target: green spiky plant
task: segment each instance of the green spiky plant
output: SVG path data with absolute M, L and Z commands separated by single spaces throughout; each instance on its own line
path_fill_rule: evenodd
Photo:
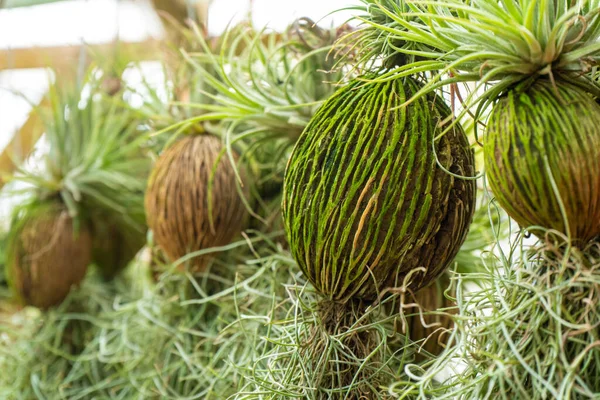
M 483 136 L 485 165 L 489 184 L 497 201 L 519 225 L 540 237 L 537 247 L 529 248 L 517 240 L 508 254 L 501 251 L 486 260 L 488 272 L 480 275 L 484 289 L 470 297 L 462 296 L 457 345 L 452 353 L 467 362 L 465 376 L 458 373 L 444 383 L 450 383 L 448 390 L 434 378 L 434 374 L 452 366 L 452 355 L 439 360 L 430 372 L 418 371 L 423 379 L 413 393 L 400 384 L 396 393 L 425 395 L 426 391 L 437 387 L 437 395 L 447 398 L 592 398 L 597 391 L 597 367 L 600 354 L 595 346 L 597 338 L 594 327 L 600 322 L 593 307 L 578 305 L 576 298 L 594 298 L 598 289 L 595 277 L 595 238 L 600 232 L 597 225 L 599 180 L 598 151 L 600 109 L 594 100 L 599 94 L 598 81 L 593 78 L 600 58 L 600 3 L 596 1 L 471 1 L 365 0 L 364 37 L 376 37 L 374 47 L 387 49 L 386 57 L 396 54 L 410 58 L 408 63 L 387 75 L 385 79 L 397 79 L 416 72 L 428 74 L 432 79 L 407 104 L 441 87 L 462 82 L 475 82 L 475 87 L 463 100 L 464 113 L 472 113 L 486 128 Z
M 367 2 L 372 18 L 365 17 L 367 37 L 380 33 L 374 46 L 383 48 L 387 45 L 396 53 L 412 57 L 412 62 L 388 74 L 388 78 L 428 72 L 434 75 L 416 97 L 442 86 L 458 82 L 476 82 L 477 88 L 465 100 L 465 107 L 479 119 L 491 107 L 484 149 L 489 183 L 499 202 L 522 227 L 555 229 L 585 243 L 599 233 L 593 222 L 600 211 L 596 206 L 598 168 L 588 163 L 597 158 L 598 124 L 598 109 L 590 97 L 599 95 L 600 88 L 589 73 L 599 60 L 600 17 L 598 1 L 581 1 L 515 2 L 478 1 L 468 2 L 453 0 L 438 2 L 421 1 L 376 0 Z M 386 15 L 382 25 L 380 15 Z
M 93 218 L 100 216 L 104 219 L 109 215 L 132 229 L 144 231 L 142 199 L 149 162 L 140 150 L 145 138 L 137 133 L 137 122 L 132 113 L 104 96 L 91 72 L 81 82 L 73 86 L 61 86 L 61 82 L 52 85 L 48 94 L 49 107 L 39 109 L 44 129 L 44 137 L 47 150 L 33 156 L 40 166 L 22 165 L 9 180 L 13 187 L 9 194 L 24 196 L 24 201 L 15 208 L 7 246 L 7 264 L 8 276 L 18 297 L 26 303 L 46 307 L 59 303 L 66 295 L 71 285 L 80 282 L 92 257 Z
M 202 115 L 184 123 L 219 120 L 223 122 L 220 128 L 228 153 L 233 145 L 238 146 L 253 178 L 252 197 L 256 203 L 254 215 L 260 221 L 269 223 L 279 213 L 270 206 L 278 203 L 277 198 L 282 189 L 283 173 L 291 148 L 317 109 L 336 89 L 336 85 L 343 81 L 346 71 L 342 66 L 338 66 L 339 59 L 332 50 L 334 42 L 350 28 L 343 26 L 328 30 L 320 27 L 308 18 L 299 18 L 283 33 L 259 31 L 248 28 L 229 31 L 224 34 L 220 52 L 212 52 L 201 36 L 196 35 L 203 51 L 183 55 L 201 76 L 205 76 L 211 102 L 192 101 L 191 108 L 204 111 Z

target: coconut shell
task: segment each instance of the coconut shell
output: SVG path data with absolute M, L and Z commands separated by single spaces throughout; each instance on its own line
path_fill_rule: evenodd
M 400 106 L 420 89 L 421 85 L 411 78 L 366 84 L 363 80 L 356 80 L 338 92 L 319 109 L 298 141 L 287 167 L 284 183 L 283 217 L 292 253 L 301 269 L 310 281 L 326 298 L 343 302 L 351 298 L 374 299 L 386 288 L 402 286 L 409 273 L 408 288 L 414 291 L 427 285 L 442 273 L 455 256 L 466 237 L 475 207 L 476 187 L 474 181 L 457 178 L 440 167 L 436 161 L 446 169 L 459 176 L 473 177 L 475 173 L 473 152 L 462 129 L 458 124 L 434 143 L 434 138 L 442 132 L 440 121 L 446 120 L 451 112 L 442 100 L 432 95 L 415 100 L 405 108 Z
M 90 232 L 83 226 L 75 232 L 73 219 L 69 216 L 67 211 L 61 208 L 53 208 L 44 213 L 37 213 L 27 218 L 14 238 L 9 244 L 8 268 L 10 273 L 9 278 L 12 287 L 22 303 L 44 309 L 60 304 L 70 292 L 72 286 L 80 283 L 85 276 L 87 268 L 91 261 L 91 251 L 92 245 Z
M 564 234 L 570 233 L 571 238 L 586 242 L 600 234 L 600 108 L 593 98 L 580 88 L 558 81 L 554 84 L 541 78 L 532 85 L 512 89 L 495 104 L 489 119 L 484 147 L 485 164 L 489 184 L 498 202 L 519 225 L 525 228 L 535 226 L 558 231 Z M 538 229 L 532 229 L 532 233 L 543 236 L 544 232 Z
M 127 267 L 146 242 L 146 237 L 145 233 L 139 232 L 134 229 L 111 222 L 105 224 L 97 222 L 93 224 L 93 261 L 96 265 L 104 279 L 108 280 L 112 279 Z
M 422 349 L 433 355 L 438 355 L 443 351 L 449 337 L 448 331 L 454 326 L 454 322 L 449 314 L 451 311 L 446 310 L 438 314 L 428 314 L 441 309 L 450 308 L 457 305 L 452 301 L 444 296 L 444 291 L 448 286 L 448 280 L 444 274 L 437 281 L 415 293 L 414 298 L 414 302 L 419 305 L 420 309 L 416 307 L 411 313 L 414 314 L 407 318 L 406 324 L 407 334 L 410 339 L 414 341 L 422 344 Z M 420 361 L 425 358 L 421 353 L 417 353 L 417 357 Z M 409 309 L 403 312 L 408 313 Z
M 188 135 L 164 151 L 157 161 L 150 178 L 145 200 L 145 206 L 148 225 L 153 231 L 155 241 L 173 262 L 189 253 L 212 247 L 226 245 L 242 231 L 247 215 L 247 210 L 236 187 L 235 171 L 226 155 L 221 154 L 223 147 L 220 138 L 208 135 Z M 208 257 L 194 259 L 194 269 L 201 269 Z M 240 171 L 243 181 L 245 175 Z

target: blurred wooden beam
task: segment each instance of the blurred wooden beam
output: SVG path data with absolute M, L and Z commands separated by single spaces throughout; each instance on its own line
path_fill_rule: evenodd
M 42 68 L 48 67 L 60 70 L 67 69 L 78 64 L 80 55 L 80 46 L 72 46 L 35 47 L 29 48 L 7 49 L 0 49 L 0 70 L 7 69 Z M 142 42 L 121 42 L 119 51 L 131 58 L 131 61 L 154 60 L 159 58 L 159 41 L 152 39 Z M 114 47 L 113 43 L 98 45 L 85 45 L 93 54 L 101 54 L 105 52 L 110 52 Z
M 76 75 L 76 67 L 79 63 L 81 46 L 64 46 L 62 47 L 55 47 L 19 49 L 8 51 L 0 51 L 0 70 L 8 68 L 37 68 L 52 67 L 63 81 L 71 76 L 75 79 Z M 31 111 L 26 122 L 15 134 L 8 145 L 0 152 L 0 189 L 6 183 L 4 178 L 14 172 L 20 162 L 26 159 L 33 149 L 44 129 L 43 124 L 39 115 L 38 108 L 48 106 L 46 95 L 41 103 Z M 135 43 L 120 43 L 119 51 L 127 54 L 131 61 L 155 60 L 160 58 L 158 41 L 150 40 L 145 42 Z M 114 48 L 114 44 L 88 46 L 89 53 L 97 54 L 110 53 Z
M 188 27 L 187 21 L 190 20 L 200 25 L 207 32 L 209 7 L 212 0 L 152 0 L 155 9 L 165 24 L 163 24 L 169 35 L 171 41 L 179 39 L 180 33 L 176 25 L 183 27 Z M 168 15 L 168 21 L 164 18 Z
M 189 8 L 185 0 L 152 0 L 153 5 L 156 10 L 159 14 L 164 13 L 168 14 L 181 24 L 185 24 L 185 21 L 188 17 Z
M 4 149 L 0 155 L 0 190 L 5 184 L 5 176 L 12 174 L 20 163 L 22 163 L 31 152 L 44 130 L 42 121 L 39 115 L 38 108 L 48 106 L 48 101 L 45 95 L 40 104 L 31 111 L 26 122 L 14 136 L 7 146 Z

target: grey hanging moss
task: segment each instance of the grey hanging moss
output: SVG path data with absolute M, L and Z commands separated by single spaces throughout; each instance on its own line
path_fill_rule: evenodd
M 451 112 L 443 101 L 433 94 L 416 100 L 406 107 L 399 107 L 422 87 L 415 79 L 406 78 L 385 82 L 367 83 L 357 79 L 339 91 L 320 108 L 298 141 L 287 167 L 284 184 L 283 216 L 292 252 L 300 267 L 313 285 L 328 299 L 343 302 L 351 298 L 374 299 L 383 288 L 401 286 L 406 275 L 418 268 L 424 268 L 413 275 L 409 286 L 413 291 L 425 286 L 440 274 L 455 256 L 466 236 L 475 206 L 476 187 L 474 181 L 455 177 L 440 167 L 435 159 L 449 171 L 459 176 L 474 177 L 474 157 L 464 133 L 458 124 L 434 143 L 434 138 L 442 132 L 441 121 L 447 119 Z
M 537 226 L 570 235 L 572 239 L 587 241 L 600 234 L 600 108 L 591 96 L 579 87 L 558 81 L 554 84 L 547 80 L 539 79 L 532 85 L 513 88 L 496 103 L 489 120 L 484 149 L 486 169 L 489 183 L 498 201 L 511 217 L 523 227 Z M 537 235 L 543 235 L 543 231 L 533 230 Z

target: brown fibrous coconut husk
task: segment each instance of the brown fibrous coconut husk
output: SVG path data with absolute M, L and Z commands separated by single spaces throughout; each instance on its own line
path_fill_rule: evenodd
M 11 285 L 22 303 L 44 309 L 60 304 L 67 296 L 73 286 L 79 284 L 85 276 L 87 267 L 91 261 L 92 240 L 89 231 L 83 227 L 75 231 L 73 222 L 66 209 L 53 209 L 45 214 L 37 214 L 24 223 L 15 240 L 10 245 L 12 249 L 9 262 Z
M 186 136 L 164 151 L 157 161 L 149 182 L 145 199 L 145 206 L 148 225 L 153 232 L 155 241 L 173 262 L 190 253 L 208 248 L 226 245 L 242 231 L 247 215 L 247 210 L 238 191 L 234 167 L 223 153 L 223 146 L 220 139 L 214 136 L 202 134 Z M 192 264 L 194 270 L 201 270 L 205 265 L 209 257 L 196 257 Z M 240 169 L 240 176 L 244 182 L 244 173 Z
M 113 222 L 109 222 L 105 224 L 94 223 L 92 227 L 93 231 L 93 260 L 102 276 L 106 280 L 110 280 L 115 277 L 127 267 L 144 245 L 146 241 L 146 235 L 131 228 L 125 227 Z

